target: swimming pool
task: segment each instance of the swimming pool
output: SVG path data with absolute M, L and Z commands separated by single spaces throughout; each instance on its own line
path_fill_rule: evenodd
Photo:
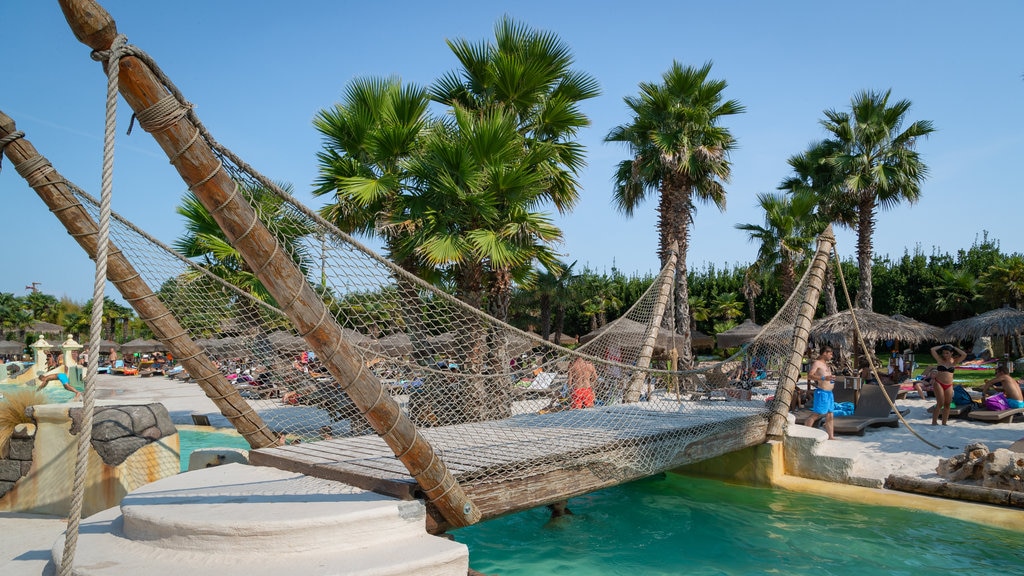
M 546 508 L 535 509 L 453 531 L 456 540 L 470 546 L 470 567 L 483 573 L 507 576 L 549 574 L 638 576 L 692 574 L 741 575 L 752 574 L 823 575 L 971 573 L 1024 574 L 1024 535 L 927 513 L 896 508 L 853 504 L 798 492 L 732 485 L 717 481 L 665 474 L 572 499 L 568 504 L 574 515 L 552 520 Z
M 177 426 L 180 446 L 181 471 L 187 471 L 189 457 L 194 450 L 202 448 L 234 448 L 249 450 L 250 446 L 243 437 L 233 430 L 220 429 L 207 427 L 189 426 Z

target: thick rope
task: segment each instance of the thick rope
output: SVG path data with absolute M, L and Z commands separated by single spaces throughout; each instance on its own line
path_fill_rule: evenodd
M 841 264 L 836 254 L 836 266 L 841 284 L 848 306 L 850 306 L 851 315 L 854 326 L 858 344 L 863 352 L 865 357 L 870 358 L 869 352 L 858 323 L 856 312 L 851 299 L 842 269 Z M 884 387 L 880 384 L 883 397 L 885 397 L 892 410 L 912 434 L 926 444 L 937 450 L 942 448 L 931 442 L 920 435 L 906 420 L 896 407 L 893 399 L 889 397 Z M 872 374 L 877 382 L 882 382 L 873 362 L 870 363 Z
M 2 169 L 3 152 L 7 145 L 19 139 L 24 137 L 24 132 L 20 131 L 16 131 L 5 136 L 0 139 L 0 169 Z
M 104 52 L 102 58 L 106 59 L 108 76 L 99 222 L 93 296 L 93 303 L 90 321 L 90 337 L 89 358 L 99 358 L 100 349 L 104 295 L 107 274 L 115 135 L 118 87 L 119 62 L 124 53 L 126 38 L 119 34 L 113 42 L 109 51 Z M 73 494 L 60 572 L 60 576 L 71 576 L 84 498 L 85 484 L 95 405 L 95 381 L 99 362 L 88 362 L 82 413 L 82 424 L 80 430 L 74 479 Z

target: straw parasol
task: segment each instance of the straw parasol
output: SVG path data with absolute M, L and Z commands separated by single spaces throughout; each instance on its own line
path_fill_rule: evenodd
M 148 353 L 160 351 L 164 351 L 166 348 L 163 343 L 156 340 L 138 338 L 122 345 L 121 346 L 121 351 L 127 354 L 142 353 Z
M 954 322 L 945 328 L 943 332 L 944 339 L 951 340 L 970 340 L 986 336 L 1001 336 L 1006 337 L 1018 335 L 1024 332 L 1024 311 L 1009 307 L 1004 307 L 980 314 L 973 317 Z
M 613 338 L 626 346 L 633 346 L 638 347 L 643 344 L 647 334 L 648 328 L 645 324 L 623 317 L 607 324 L 579 338 L 580 343 L 584 344 L 601 336 L 605 336 L 609 339 Z M 668 329 L 659 329 L 655 345 L 656 351 L 666 351 L 679 343 L 683 337 L 680 333 L 674 334 Z M 691 347 L 695 349 L 710 349 L 714 347 L 714 339 L 710 336 L 694 329 L 691 333 Z
M 23 353 L 26 347 L 24 342 L 16 341 L 0 341 L 0 354 L 19 354 Z
M 302 338 L 285 330 L 277 330 L 266 336 L 267 340 L 274 348 L 283 353 L 300 353 L 306 349 L 307 345 Z
M 373 350 L 392 357 L 401 357 L 412 353 L 414 348 L 410 336 L 404 332 L 396 332 L 380 338 L 375 341 L 372 346 Z
M 53 335 L 57 334 L 62 335 L 64 331 L 63 327 L 59 325 L 42 321 L 36 321 L 25 329 L 25 332 L 31 334 L 46 334 Z
M 744 344 L 753 341 L 761 331 L 762 327 L 747 318 L 744 322 L 737 326 L 718 334 L 716 338 L 719 348 L 733 348 Z
M 810 329 L 810 336 L 814 341 L 840 347 L 847 347 L 853 343 L 852 338 L 854 330 L 853 318 L 854 312 L 863 337 L 866 341 L 897 340 L 911 344 L 927 341 L 943 341 L 943 331 L 939 328 L 904 316 L 902 320 L 863 309 L 857 309 L 854 311 L 846 310 L 815 321 Z

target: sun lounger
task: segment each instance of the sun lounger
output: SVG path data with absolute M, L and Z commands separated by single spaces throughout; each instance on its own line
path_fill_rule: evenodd
M 971 410 L 968 415 L 969 418 L 982 421 L 996 423 L 1012 423 L 1015 416 L 1024 414 L 1024 408 L 1013 408 L 999 411 L 983 410 Z
M 898 415 L 892 413 L 892 409 L 883 392 L 883 387 L 876 385 L 865 385 L 861 390 L 860 397 L 852 416 L 842 416 L 834 418 L 834 430 L 835 434 L 854 435 L 863 435 L 867 427 L 875 427 L 882 426 L 897 427 L 899 423 Z M 883 386 L 890 399 L 895 399 L 899 386 L 895 385 Z
M 968 405 L 959 406 L 951 407 L 949 415 L 950 418 L 961 418 L 966 419 L 973 410 L 973 406 L 966 406 Z M 936 407 L 933 405 L 928 408 L 928 413 L 933 413 Z

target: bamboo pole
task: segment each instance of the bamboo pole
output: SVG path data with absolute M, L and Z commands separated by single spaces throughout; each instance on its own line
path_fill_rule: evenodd
M 156 338 L 163 342 L 241 435 L 256 449 L 276 444 L 276 435 L 265 424 L 260 417 L 214 365 L 203 349 L 197 345 L 145 282 L 120 250 L 110 241 L 108 251 L 107 277 L 146 323 Z M 96 259 L 99 228 L 89 213 L 68 188 L 64 179 L 26 138 L 19 138 L 8 145 L 4 150 L 11 162 L 91 259 Z M 16 133 L 16 123 L 0 110 L 0 138 Z
M 820 295 L 825 271 L 828 265 L 835 240 L 831 224 L 819 235 L 817 249 L 811 264 L 807 290 L 798 312 L 795 324 L 790 358 L 784 368 L 776 392 L 774 408 L 770 417 L 767 433 L 767 440 L 782 440 L 793 395 L 799 378 L 803 356 L 806 349 L 810 327 Z
M 406 467 L 425 493 L 427 498 L 451 526 L 466 526 L 479 520 L 480 513 L 434 451 L 372 373 L 367 371 L 323 302 L 274 236 L 260 221 L 205 140 L 196 136 L 198 129 L 183 111 L 182 103 L 168 101 L 172 96 L 155 74 L 138 58 L 126 54 L 120 61 L 119 89 L 122 95 L 140 119 L 140 124 L 159 143 L 183 179 L 211 214 L 257 276 L 348 396 Z M 94 0 L 58 0 L 75 37 L 96 51 L 110 49 L 118 33 L 114 19 Z M 155 116 L 155 110 L 169 108 L 169 112 L 157 121 L 143 122 L 142 118 Z

